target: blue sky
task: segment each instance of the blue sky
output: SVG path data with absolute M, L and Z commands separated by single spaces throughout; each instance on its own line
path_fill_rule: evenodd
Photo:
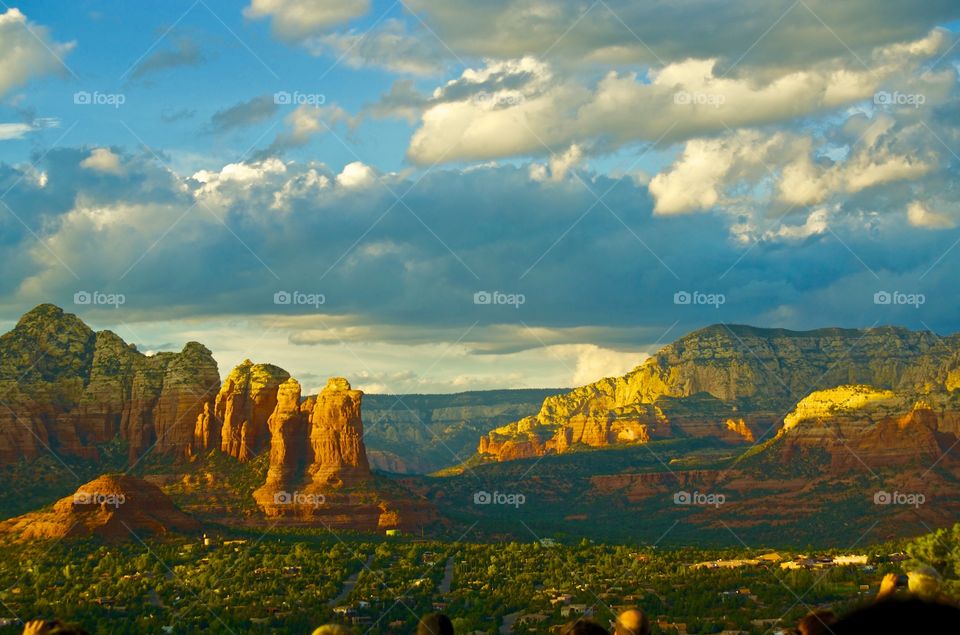
M 577 2 L 430 0 L 251 0 L 242 3 L 166 2 L 150 6 L 119 2 L 33 3 L 0 7 L 0 317 L 6 327 L 37 302 L 55 302 L 149 350 L 179 348 L 191 338 L 211 346 L 224 373 L 245 357 L 281 364 L 310 385 L 338 373 L 370 391 L 443 392 L 476 388 L 573 385 L 631 369 L 658 346 L 700 326 L 721 322 L 792 328 L 897 324 L 945 333 L 960 330 L 955 309 L 959 211 L 958 7 L 952 2 L 791 2 Z

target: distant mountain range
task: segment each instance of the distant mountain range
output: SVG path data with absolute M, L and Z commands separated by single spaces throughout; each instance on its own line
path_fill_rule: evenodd
M 811 448 L 828 451 L 837 467 L 847 465 L 852 454 L 867 463 L 888 464 L 928 459 L 931 463 L 948 450 L 960 434 L 960 412 L 954 390 L 960 386 L 960 338 L 891 327 L 864 329 L 824 329 L 802 332 L 731 325 L 715 325 L 691 333 L 668 345 L 624 377 L 608 378 L 545 400 L 539 412 L 495 429 L 479 438 L 478 454 L 501 461 L 570 451 L 579 448 L 643 443 L 659 439 L 712 437 L 736 445 L 751 446 L 775 436 L 778 442 L 763 444 L 787 454 Z
M 332 378 L 320 395 L 303 395 L 298 381 L 276 365 L 244 361 L 221 382 L 216 363 L 206 347 L 191 341 L 181 352 L 144 355 L 109 331 L 94 332 L 78 318 L 52 305 L 41 305 L 24 315 L 0 341 L 0 473 L 39 505 L 50 504 L 101 472 L 128 472 L 157 486 L 191 517 L 226 524 L 317 525 L 371 531 L 399 528 L 455 536 L 471 525 L 488 536 L 561 535 L 652 540 L 668 529 L 676 539 L 727 541 L 734 535 L 769 540 L 851 539 L 875 528 L 885 536 L 920 533 L 952 522 L 960 511 L 960 463 L 952 451 L 960 442 L 960 338 L 891 327 L 799 332 L 717 324 L 679 338 L 623 377 L 608 378 L 571 390 L 503 390 L 444 395 L 363 395 L 342 378 Z M 23 535 L 59 535 L 54 525 L 83 513 L 61 501 L 52 511 L 20 517 L 2 525 Z M 78 526 L 110 529 L 118 516 L 103 511 Z M 7 516 L 24 512 L 24 498 L 0 497 Z M 127 492 L 137 487 L 135 481 L 107 481 Z

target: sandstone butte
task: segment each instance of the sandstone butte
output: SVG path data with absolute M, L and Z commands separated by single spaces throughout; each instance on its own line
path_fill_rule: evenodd
M 301 402 L 301 385 L 291 377 L 279 386 L 276 407 L 268 421 L 270 436 L 270 459 L 266 483 L 253 494 L 258 504 L 274 521 L 297 524 L 317 522 L 331 528 L 350 527 L 370 530 L 398 528 L 411 529 L 435 517 L 432 509 L 425 504 L 383 496 L 375 487 L 364 444 L 361 412 L 362 392 L 352 389 L 346 378 L 332 377 L 316 399 Z
M 55 539 L 96 537 L 109 541 L 122 541 L 172 534 L 193 533 L 199 531 L 200 525 L 196 520 L 177 509 L 168 497 L 156 485 L 130 475 L 105 475 L 81 486 L 76 493 L 57 502 L 49 510 L 34 512 L 0 522 L 0 533 L 18 541 L 51 538 Z
M 837 467 L 844 465 L 851 455 L 837 443 L 853 441 L 882 463 L 911 460 L 943 450 L 943 442 L 960 434 L 957 423 L 959 411 L 950 394 L 960 386 L 960 338 L 885 326 L 862 330 L 829 328 L 803 332 L 717 324 L 691 333 L 664 347 L 625 376 L 604 379 L 546 399 L 538 413 L 496 429 L 480 438 L 477 452 L 488 459 L 500 461 L 565 452 L 580 446 L 598 447 L 680 437 L 714 437 L 736 444 L 751 445 L 783 427 L 774 446 L 787 456 L 801 448 L 817 446 L 830 452 Z
M 231 372 L 221 386 L 217 365 L 208 349 L 192 341 L 179 353 L 144 355 L 110 331 L 94 332 L 80 319 L 53 305 L 42 304 L 23 316 L 12 331 L 0 337 L 0 400 L 9 407 L 0 410 L 0 464 L 35 458 L 49 452 L 97 460 L 99 446 L 119 437 L 129 444 L 131 464 L 147 451 L 187 458 L 217 450 L 243 463 L 270 449 L 270 464 L 267 480 L 258 499 L 266 513 L 299 518 L 314 517 L 342 526 L 373 528 L 412 524 L 433 513 L 426 506 L 382 498 L 373 481 L 364 446 L 360 391 L 352 390 L 346 379 L 333 377 L 319 396 L 301 400 L 300 385 L 279 367 L 245 360 Z M 273 494 L 295 485 L 315 499 L 326 498 L 326 506 L 272 506 Z

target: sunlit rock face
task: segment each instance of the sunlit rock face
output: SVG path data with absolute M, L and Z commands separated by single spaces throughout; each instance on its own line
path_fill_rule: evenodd
M 94 332 L 75 316 L 46 303 L 25 314 L 12 331 L 0 337 L 0 398 L 9 407 L 0 409 L 0 463 L 34 458 L 48 451 L 96 460 L 99 446 L 118 436 L 129 443 L 131 463 L 148 450 L 185 456 L 194 453 L 198 416 L 211 407 L 220 383 L 216 363 L 209 350 L 195 342 L 188 343 L 180 353 L 162 353 L 147 357 L 110 331 Z
M 925 391 L 949 392 L 960 384 L 958 336 L 942 338 L 932 333 L 887 327 L 862 330 L 826 329 L 804 332 L 736 326 L 715 325 L 692 333 L 668 345 L 625 376 L 606 378 L 561 395 L 547 398 L 537 414 L 495 429 L 479 440 L 478 453 L 500 461 L 569 451 L 579 446 L 599 447 L 617 444 L 643 443 L 660 438 L 683 437 L 715 437 L 734 443 L 753 443 L 767 430 L 779 430 L 783 416 L 797 406 L 801 407 L 798 417 L 816 402 L 797 403 L 815 390 L 852 385 L 874 386 L 878 394 L 870 394 L 861 405 L 865 407 L 896 394 L 907 395 Z
M 224 453 L 241 461 L 247 461 L 263 452 L 270 444 L 269 418 L 277 406 L 279 386 L 291 376 L 285 370 L 270 364 L 254 364 L 248 359 L 233 370 L 224 382 L 216 398 L 214 414 L 220 425 L 220 448 Z
M 0 523 L 0 533 L 14 540 L 87 538 L 94 537 L 109 541 L 125 541 L 152 536 L 196 532 L 201 528 L 199 522 L 176 508 L 169 498 L 156 485 L 130 475 L 105 475 L 83 485 L 72 495 L 62 499 L 47 510 L 30 513 Z

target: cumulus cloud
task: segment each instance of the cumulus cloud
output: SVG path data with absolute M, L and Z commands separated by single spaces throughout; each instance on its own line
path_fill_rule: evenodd
M 80 162 L 80 166 L 86 169 L 108 174 L 119 175 L 123 173 L 123 168 L 120 161 L 120 157 L 108 148 L 96 148 L 91 151 L 89 156 Z
M 315 136 L 326 132 L 335 126 L 342 123 L 352 127 L 359 121 L 337 105 L 316 106 L 307 104 L 301 104 L 284 118 L 285 130 L 277 134 L 269 146 L 258 153 L 259 158 L 269 157 L 283 153 L 290 149 L 305 146 Z
M 28 124 L 22 123 L 0 123 L 0 141 L 6 140 L 19 139 L 23 138 L 28 133 L 34 130 L 34 127 Z
M 352 188 L 365 187 L 376 182 L 376 174 L 371 167 L 359 161 L 355 161 L 345 165 L 341 173 L 337 175 L 336 182 L 343 187 Z
M 12 89 L 23 84 L 33 77 L 65 70 L 62 60 L 74 47 L 75 43 L 59 43 L 52 39 L 47 28 L 28 21 L 26 16 L 16 8 L 7 8 L 6 12 L 0 13 L 0 98 Z
M 696 0 L 680 3 L 663 3 L 611 0 L 595 6 L 572 0 L 559 0 L 547 3 L 524 0 L 477 2 L 470 0 L 406 0 L 411 9 L 426 20 L 441 39 L 461 54 L 489 58 L 511 58 L 542 51 L 562 64 L 584 66 L 622 64 L 659 66 L 689 59 L 719 59 L 724 69 L 746 69 L 750 72 L 808 68 L 835 58 L 866 58 L 874 48 L 917 40 L 933 25 L 949 23 L 957 18 L 956 6 L 948 0 L 934 0 L 919 7 L 909 0 L 893 0 L 880 6 L 870 0 L 853 0 L 843 3 L 815 0 L 792 4 L 753 0 L 730 3 Z M 896 53 L 915 53 L 909 46 L 902 46 Z
M 427 165 L 439 160 L 477 160 L 519 155 L 549 154 L 575 143 L 590 145 L 595 152 L 610 151 L 626 144 L 659 141 L 677 141 L 742 127 L 754 127 L 826 112 L 872 98 L 884 84 L 916 73 L 929 51 L 945 51 L 950 44 L 943 31 L 935 30 L 913 46 L 897 48 L 900 54 L 893 57 L 888 49 L 873 50 L 868 67 L 850 66 L 849 59 L 835 59 L 813 67 L 745 78 L 728 76 L 718 66 L 718 59 L 687 59 L 650 70 L 646 77 L 634 72 L 609 71 L 592 86 L 558 73 L 548 62 L 532 57 L 488 63 L 484 68 L 466 68 L 461 77 L 437 88 L 422 113 L 421 124 L 410 141 L 408 157 L 415 162 Z M 930 75 L 930 83 L 941 82 L 950 71 Z
M 907 209 L 907 217 L 909 222 L 912 226 L 930 229 L 946 229 L 956 227 L 956 219 L 955 221 L 956 210 L 951 210 L 955 213 L 951 214 L 932 210 L 926 202 L 919 201 L 915 201 L 910 203 Z
M 370 0 L 252 0 L 249 6 L 244 9 L 244 15 L 250 19 L 260 19 L 269 18 L 271 22 L 271 29 L 275 36 L 285 41 L 296 42 L 325 31 L 334 26 L 365 14 L 370 8 Z

